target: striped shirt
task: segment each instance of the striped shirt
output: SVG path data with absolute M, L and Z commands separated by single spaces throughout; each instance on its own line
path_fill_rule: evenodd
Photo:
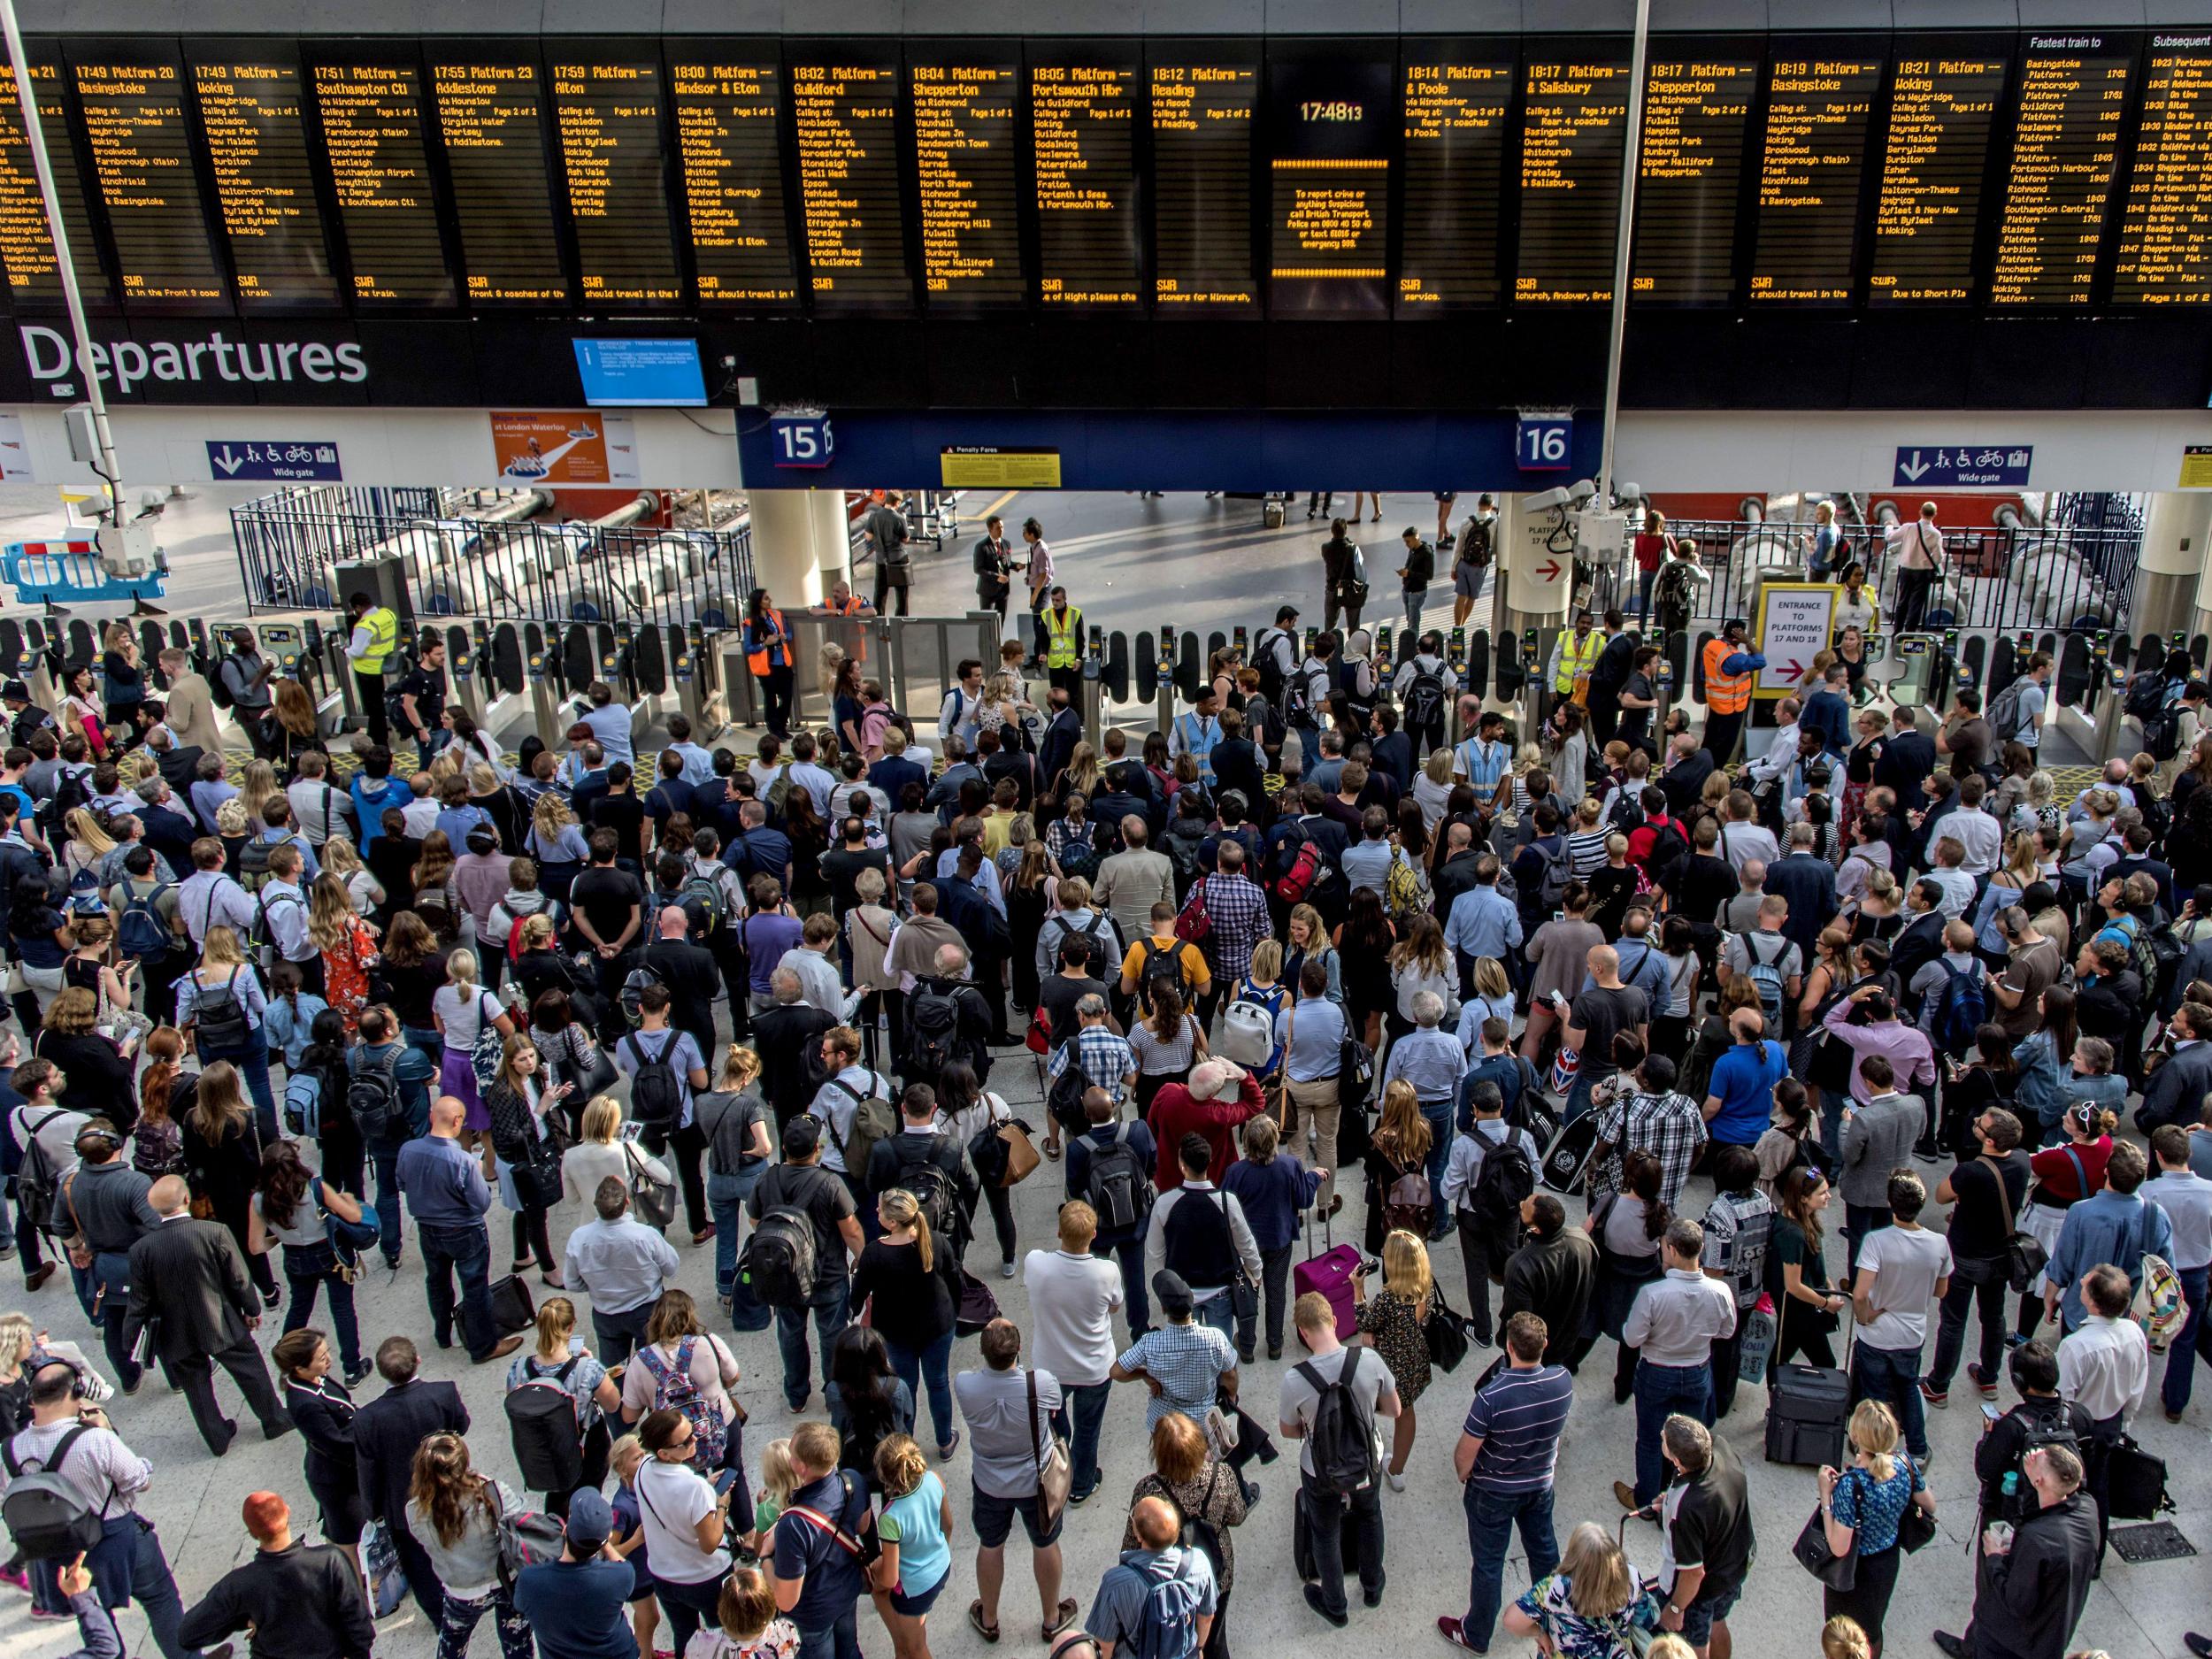
M 1598 829 L 1571 834 L 1565 841 L 1564 857 L 1575 879 L 1586 880 L 1588 877 L 1605 866 L 1609 859 L 1604 846 L 1611 831 L 1601 826 Z
M 1551 1485 L 1559 1443 L 1574 1400 L 1575 1379 L 1561 1365 L 1545 1365 L 1525 1370 L 1509 1367 L 1474 1394 L 1463 1432 L 1483 1441 L 1470 1474 L 1470 1484 L 1497 1494 L 1537 1491 Z

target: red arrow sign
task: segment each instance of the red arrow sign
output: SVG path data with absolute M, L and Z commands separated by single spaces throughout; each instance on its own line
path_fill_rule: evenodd
M 1533 572 L 1548 583 L 1555 581 L 1562 571 L 1562 567 L 1555 558 L 1548 561 L 1545 565 L 1535 567 Z
M 1779 665 L 1784 672 L 1802 678 L 1808 671 L 1805 665 L 1796 659 L 1793 658 L 1789 662 Z

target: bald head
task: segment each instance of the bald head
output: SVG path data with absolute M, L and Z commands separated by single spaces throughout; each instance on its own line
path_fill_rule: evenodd
M 431 1133 L 447 1138 L 458 1137 L 465 1121 L 466 1109 L 463 1102 L 450 1095 L 441 1095 L 433 1103 L 430 1113 Z
M 184 1177 L 168 1174 L 155 1181 L 149 1191 L 148 1200 L 157 1213 L 165 1217 L 186 1212 L 189 1204 L 189 1190 Z
M 663 908 L 658 913 L 657 921 L 659 935 L 664 939 L 678 939 L 686 937 L 689 930 L 689 922 L 686 912 L 680 906 L 672 904 Z
M 963 946 L 948 941 L 938 948 L 934 959 L 939 976 L 956 979 L 964 975 L 968 966 L 968 953 Z
M 1140 1500 L 1131 1511 L 1131 1524 L 1141 1547 L 1148 1550 L 1160 1550 L 1175 1542 L 1180 1532 L 1180 1518 L 1174 1508 L 1163 1497 L 1154 1495 Z
M 1587 952 L 1586 965 L 1589 972 L 1601 986 L 1618 979 L 1619 956 L 1611 946 L 1601 945 L 1593 948 Z

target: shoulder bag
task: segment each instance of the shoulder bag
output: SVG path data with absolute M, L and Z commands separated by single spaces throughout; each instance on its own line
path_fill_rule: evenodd
M 2043 1275 L 2048 1258 L 2045 1246 L 2030 1233 L 2016 1230 L 2014 1215 L 2001 1166 L 1985 1154 L 1976 1161 L 1988 1166 L 1997 1194 L 2006 1240 L 2004 1260 L 2008 1283 L 2016 1294 L 2026 1295 L 2032 1285 Z M 2076 1158 L 2077 1171 L 2081 1166 Z
M 1041 1530 L 1048 1530 L 1056 1525 L 1067 1503 L 1072 1483 L 1072 1466 L 1069 1442 L 1055 1432 L 1048 1447 L 1038 1424 L 1038 1396 L 1034 1369 L 1026 1371 L 1027 1404 L 1037 1474 L 1038 1523 Z
M 1825 1530 L 1825 1518 L 1823 1507 L 1817 1503 L 1799 1533 L 1792 1548 L 1793 1557 L 1828 1589 L 1847 1594 L 1855 1587 L 1858 1551 L 1855 1528 L 1851 1551 L 1839 1556 L 1830 1548 Z M 1856 1477 L 1856 1470 L 1850 1470 L 1839 1476 L 1838 1486 Z

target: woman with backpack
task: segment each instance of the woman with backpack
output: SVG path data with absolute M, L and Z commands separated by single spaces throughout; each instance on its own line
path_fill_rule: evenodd
M 1203 1429 L 1194 1419 L 1179 1412 L 1169 1412 L 1155 1425 L 1150 1436 L 1152 1469 L 1137 1481 L 1124 1509 L 1131 1514 L 1144 1498 L 1164 1498 L 1180 1516 L 1195 1548 L 1207 1557 L 1216 1580 L 1217 1603 L 1210 1633 L 1200 1659 L 1228 1659 L 1227 1609 L 1234 1585 L 1235 1553 L 1230 1530 L 1242 1525 L 1249 1513 L 1240 1471 L 1216 1458 Z M 1141 1548 L 1132 1522 L 1125 1522 L 1120 1549 L 1125 1552 Z
M 1063 879 L 1078 876 L 1087 881 L 1096 876 L 1101 859 L 1095 826 L 1087 820 L 1088 795 L 1071 791 L 1065 798 L 1063 812 L 1046 830 L 1046 846 Z
M 326 1179 L 311 1176 L 294 1143 L 280 1141 L 264 1149 L 249 1217 L 246 1246 L 250 1261 L 265 1263 L 273 1243 L 283 1246 L 283 1266 L 291 1294 L 282 1328 L 286 1333 L 305 1327 L 312 1314 L 319 1288 L 326 1288 L 346 1384 L 357 1386 L 372 1369 L 361 1352 L 351 1275 L 342 1268 L 338 1248 L 329 1235 L 329 1217 L 358 1225 L 364 1217 L 360 1203 Z
M 501 1563 L 501 1522 L 523 1513 L 518 1497 L 504 1483 L 475 1474 L 466 1442 L 457 1434 L 442 1432 L 426 1437 L 414 1453 L 404 1522 L 428 1559 L 444 1598 L 438 1639 L 439 1659 L 463 1659 L 476 1626 L 488 1612 L 495 1615 L 503 1659 L 534 1659 L 534 1647 L 528 1623 L 517 1612 Z
M 572 1407 L 580 1471 L 573 1486 L 544 1489 L 545 1507 L 549 1513 L 565 1517 L 574 1490 L 603 1487 L 608 1472 L 611 1436 L 609 1415 L 620 1412 L 621 1388 L 576 1333 L 577 1316 L 573 1302 L 563 1295 L 547 1297 L 536 1309 L 534 1348 L 515 1356 L 504 1382 L 509 1394 L 535 1383 L 566 1395 Z M 516 1431 L 518 1465 L 525 1465 L 519 1431 Z M 511 1426 L 518 1420 L 511 1403 L 508 1413 Z M 522 1471 L 526 1480 L 532 1473 L 526 1465 Z
M 517 1032 L 504 1037 L 499 1072 L 483 1092 L 490 1139 L 496 1161 L 500 1195 L 512 1214 L 513 1272 L 518 1278 L 530 1269 L 534 1251 L 543 1284 L 557 1289 L 566 1287 L 546 1229 L 548 1211 L 560 1199 L 563 1181 L 558 1139 L 544 1119 L 573 1089 L 569 1081 L 543 1086 L 539 1052 L 528 1035 Z
M 1369 1256 L 1380 1255 L 1386 1233 L 1401 1227 L 1425 1233 L 1433 1228 L 1435 1194 L 1428 1189 L 1426 1169 L 1434 1133 L 1423 1115 L 1413 1085 L 1402 1079 L 1390 1083 L 1383 1092 L 1379 1121 L 1363 1162 L 1367 1181 L 1364 1247 Z
M 851 1471 L 863 1486 L 874 1489 L 874 1455 L 880 1445 L 895 1437 L 912 1433 L 918 1409 L 911 1386 L 894 1372 L 885 1339 L 870 1325 L 849 1325 L 832 1346 L 826 1363 L 825 1412 L 841 1437 L 839 1468 Z
M 947 1260 L 914 1194 L 896 1187 L 879 1195 L 876 1206 L 879 1234 L 865 1247 L 855 1269 L 851 1294 L 854 1306 L 868 1308 L 873 1297 L 872 1323 L 885 1343 L 893 1370 L 910 1394 L 926 1393 L 940 1462 L 949 1459 L 961 1437 L 955 1423 L 949 1365 L 957 1307 Z
M 251 1199 L 259 1183 L 265 1141 L 243 1102 L 238 1070 L 227 1061 L 209 1062 L 199 1076 L 193 1105 L 181 1122 L 181 1146 L 195 1210 L 227 1226 L 237 1242 L 265 1306 L 273 1311 L 280 1297 L 265 1248 L 255 1249 L 250 1234 Z
M 177 1110 L 188 1110 L 196 1090 L 197 1073 L 181 1073 L 184 1042 L 181 1033 L 173 1027 L 159 1026 L 149 1033 L 142 1049 L 146 1063 L 138 1080 L 139 1117 L 132 1131 L 132 1166 L 152 1179 L 182 1171 L 181 1129 L 176 1119 Z
M 938 1105 L 952 1137 L 963 1147 L 972 1147 L 986 1133 L 995 1138 L 1006 1125 L 1018 1125 L 1026 1132 L 1002 1095 L 981 1087 L 972 1065 L 962 1059 L 948 1065 L 937 1079 Z M 1014 1278 L 1018 1237 L 1011 1205 L 1011 1187 L 1000 1179 L 994 1179 L 979 1160 L 978 1165 L 983 1198 L 987 1202 L 1002 1257 L 1001 1277 Z M 972 1237 L 974 1219 L 972 1211 L 966 1218 Z M 994 1159 L 995 1169 L 1002 1160 Z
M 710 1478 L 723 1467 L 742 1471 L 741 1428 L 744 1418 L 728 1392 L 740 1382 L 741 1371 L 735 1357 L 721 1339 L 710 1333 L 699 1319 L 692 1296 L 672 1286 L 664 1290 L 648 1323 L 646 1341 L 636 1349 L 624 1372 L 622 1405 L 626 1421 L 634 1424 L 653 1411 L 670 1409 L 680 1411 L 693 1425 L 692 1467 Z M 737 1506 L 741 1513 L 749 1511 L 749 1502 Z

